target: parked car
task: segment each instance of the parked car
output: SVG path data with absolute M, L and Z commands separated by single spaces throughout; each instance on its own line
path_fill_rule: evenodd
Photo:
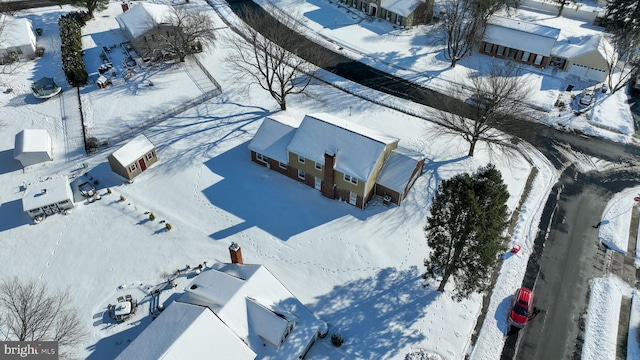
M 579 101 L 581 105 L 587 106 L 592 104 L 594 98 L 594 94 L 593 91 L 589 90 L 586 90 L 582 95 Z
M 508 319 L 509 324 L 518 328 L 524 328 L 533 312 L 533 302 L 534 296 L 533 292 L 529 289 L 523 287 L 518 289 L 517 289 L 512 299 Z

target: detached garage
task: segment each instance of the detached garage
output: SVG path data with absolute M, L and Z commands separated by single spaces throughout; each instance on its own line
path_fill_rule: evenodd
M 15 135 L 14 158 L 17 160 L 25 167 L 39 163 L 53 160 L 52 153 L 52 141 L 47 131 L 43 129 L 26 129 Z
M 145 135 L 141 134 L 136 137 L 110 155 L 108 159 L 112 171 L 130 180 L 131 180 L 140 174 L 153 164 L 157 162 L 157 157 L 155 147 Z

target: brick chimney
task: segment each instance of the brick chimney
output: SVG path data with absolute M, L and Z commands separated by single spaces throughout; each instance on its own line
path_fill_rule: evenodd
M 236 243 L 234 242 L 233 241 L 229 247 L 229 250 L 232 263 L 243 264 L 242 255 L 240 246 Z
M 325 196 L 334 200 L 335 196 L 334 177 L 335 155 L 334 151 L 326 151 L 324 155 L 324 172 L 323 181 L 321 187 L 321 193 Z
M 121 5 L 123 12 L 126 12 L 129 8 L 129 4 L 126 2 L 122 2 Z

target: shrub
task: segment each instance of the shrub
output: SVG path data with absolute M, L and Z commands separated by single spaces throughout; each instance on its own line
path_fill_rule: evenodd
M 123 195 L 120 195 L 120 201 L 123 201 L 123 203 L 126 199 L 127 198 Z
M 172 228 L 171 224 L 167 223 L 166 224 L 165 226 L 167 230 L 171 230 Z
M 107 193 L 110 194 L 112 193 L 112 190 L 109 188 L 107 188 Z
M 340 347 L 344 342 L 344 339 L 341 334 L 337 333 L 333 333 L 335 334 L 332 334 L 331 339 L 332 344 L 336 347 Z
M 154 221 L 156 217 L 155 216 L 153 212 L 152 211 L 149 215 L 149 219 L 152 221 Z

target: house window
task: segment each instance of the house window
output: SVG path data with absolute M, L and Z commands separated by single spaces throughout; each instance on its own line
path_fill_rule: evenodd
M 500 45 L 499 45 L 497 49 L 496 54 L 500 56 L 503 56 L 505 52 L 505 47 Z
M 542 63 L 543 57 L 542 55 L 536 55 L 534 62 L 535 65 L 540 65 Z
M 526 51 L 524 52 L 523 53 L 521 59 L 524 62 L 528 62 L 531 54 L 531 53 Z
M 38 209 L 34 209 L 28 211 L 31 213 L 37 213 L 41 211 L 39 208 Z
M 70 202 L 68 201 L 70 200 L 64 200 L 58 203 L 60 205 L 64 205 Z
M 321 163 L 315 162 L 315 169 L 320 170 L 322 170 L 322 165 Z
M 266 163 L 268 161 L 268 157 L 264 156 L 263 154 L 257 153 L 256 154 L 256 159 L 259 161 Z
M 153 152 L 148 152 L 146 156 L 147 160 L 151 160 L 153 157 Z
M 282 162 L 279 162 L 279 166 L 281 169 L 285 169 L 286 171 L 287 167 L 287 164 Z
M 357 178 L 354 177 L 347 174 L 344 174 L 344 180 L 353 184 L 356 185 L 358 184 L 358 182 Z
M 143 39 L 146 44 L 147 42 L 148 41 L 146 36 L 143 36 Z
M 135 163 L 134 163 L 130 165 L 129 168 L 130 172 L 134 172 L 135 171 L 137 167 Z
M 510 48 L 508 52 L 508 53 L 507 57 L 510 59 L 515 59 L 517 55 L 518 51 L 516 49 Z
M 302 180 L 306 179 L 305 178 L 305 174 L 306 175 L 304 171 L 299 169 L 298 170 L 298 178 Z
M 484 51 L 488 53 L 491 53 L 493 46 L 493 45 L 494 44 L 486 42 L 484 47 Z
M 298 160 L 299 162 L 304 164 L 305 162 L 305 158 L 299 155 L 298 156 Z

